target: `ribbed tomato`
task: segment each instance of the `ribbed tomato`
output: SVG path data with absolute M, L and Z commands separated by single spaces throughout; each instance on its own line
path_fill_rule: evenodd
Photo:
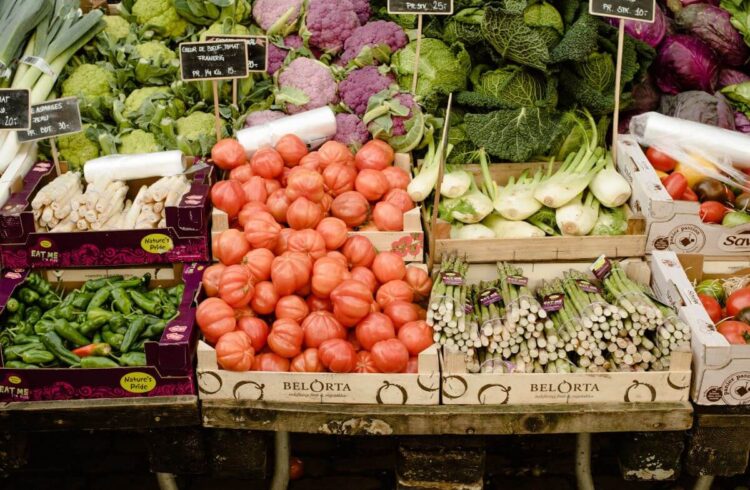
M 319 359 L 318 350 L 315 348 L 308 348 L 292 360 L 290 372 L 324 372 L 325 368 Z
M 403 325 L 398 332 L 398 338 L 404 344 L 411 355 L 416 356 L 434 343 L 432 328 L 423 321 L 417 320 Z
M 220 298 L 208 298 L 200 303 L 196 311 L 196 320 L 206 340 L 211 343 L 215 343 L 222 335 L 235 330 L 237 321 L 235 317 L 233 308 Z
M 284 254 L 275 258 L 272 264 L 271 275 L 272 281 L 278 294 L 282 296 L 286 296 L 292 294 L 299 289 L 305 286 L 309 281 L 312 268 L 312 261 L 308 255 L 296 252 L 285 252 Z
M 375 258 L 372 265 L 372 270 L 377 279 L 380 283 L 385 283 L 392 280 L 402 280 L 406 274 L 406 267 L 403 258 L 395 253 L 391 252 L 380 252 Z
M 263 248 L 257 248 L 246 253 L 242 259 L 241 264 L 245 266 L 252 274 L 256 281 L 267 281 L 270 277 L 272 263 L 275 257 L 273 253 L 269 249 Z
M 386 306 L 383 311 L 392 321 L 397 333 L 402 325 L 418 320 L 419 318 L 418 312 L 416 306 L 412 303 L 401 301 L 393 301 Z M 258 294 L 258 289 L 256 286 L 256 297 Z
M 379 231 L 403 231 L 404 227 L 404 214 L 398 207 L 388 202 L 378 202 L 375 206 L 372 213 L 373 221 Z
M 368 238 L 360 235 L 354 235 L 356 236 L 349 237 L 341 249 L 341 251 L 348 260 L 350 265 L 354 267 L 362 266 L 370 268 L 377 254 L 377 253 L 374 247 Z
M 237 324 L 237 329 L 244 332 L 249 337 L 256 352 L 260 352 L 266 344 L 269 331 L 267 323 L 260 318 L 247 316 L 240 318 Z
M 370 207 L 366 198 L 360 193 L 356 191 L 347 191 L 337 196 L 334 200 L 331 206 L 331 214 L 345 222 L 350 227 L 354 228 L 364 223 L 367 219 Z
M 380 286 L 376 294 L 376 299 L 381 308 L 387 307 L 391 302 L 398 301 L 413 303 L 414 294 L 410 286 L 405 281 L 399 280 L 393 280 Z
M 314 295 L 309 295 L 306 300 L 306 302 L 311 312 L 320 311 L 332 311 L 332 304 L 329 298 L 320 298 Z
M 251 273 L 244 265 L 232 265 L 225 268 L 221 276 L 219 284 L 219 296 L 229 305 L 234 308 L 240 308 L 248 305 L 254 294 L 254 281 Z
M 369 289 L 361 282 L 349 279 L 344 281 L 331 292 L 330 296 L 334 310 L 334 314 L 339 321 L 345 326 L 351 327 L 357 324 L 366 316 L 370 313 L 370 307 L 373 301 L 372 295 Z
M 300 197 L 304 197 L 314 203 L 319 203 L 324 195 L 324 178 L 319 172 L 300 167 L 294 169 L 289 175 L 287 179 L 286 195 L 292 202 Z
M 255 292 L 250 304 L 253 310 L 260 315 L 268 315 L 274 312 L 279 298 L 274 286 L 270 281 L 263 281 L 255 284 Z
M 211 199 L 214 206 L 219 209 L 227 213 L 230 219 L 234 218 L 239 212 L 242 207 L 245 203 L 245 197 L 242 185 L 239 181 L 231 180 L 225 180 L 215 183 L 211 189 Z
M 252 156 L 250 163 L 254 174 L 264 178 L 271 179 L 275 178 L 281 174 L 284 168 L 284 162 L 280 154 L 274 148 L 261 148 Z
M 282 223 L 286 223 L 286 216 L 291 202 L 286 195 L 286 191 L 283 189 L 278 189 L 268 196 L 266 203 L 268 209 L 277 222 Z
M 353 191 L 357 174 L 356 169 L 350 165 L 342 164 L 334 164 L 328 166 L 322 173 L 325 185 L 329 192 L 335 197 L 349 191 Z
M 302 230 L 297 230 L 291 234 L 287 243 L 287 250 L 294 252 L 298 252 L 308 254 L 314 260 L 318 259 L 325 256 L 327 251 L 325 242 L 323 236 L 318 232 L 312 229 L 306 229 Z
M 355 190 L 363 195 L 368 201 L 373 202 L 377 201 L 387 193 L 390 189 L 389 182 L 380 170 L 366 169 L 360 171 L 355 180 Z
M 238 230 L 231 228 L 222 232 L 214 238 L 212 245 L 212 250 L 215 257 L 225 265 L 232 265 L 240 263 L 243 257 L 250 249 L 250 245 L 243 233 Z
M 357 360 L 355 370 L 355 372 L 360 373 L 378 373 L 380 372 L 373 361 L 371 353 L 367 351 L 359 351 L 357 354 Z
M 255 351 L 252 345 L 251 339 L 242 331 L 232 331 L 221 336 L 217 342 L 215 347 L 218 365 L 222 368 L 231 371 L 247 371 L 252 367 Z
M 265 219 L 256 217 L 247 221 L 244 227 L 244 235 L 252 248 L 265 248 L 272 250 L 276 247 L 281 227 L 275 220 L 272 223 Z
M 289 318 L 294 320 L 298 323 L 307 317 L 310 309 L 304 299 L 296 295 L 288 295 L 280 298 L 276 304 L 275 313 L 276 318 L 279 319 Z
M 273 352 L 269 352 L 256 355 L 252 368 L 253 371 L 282 372 L 288 372 L 290 367 L 290 361 Z
M 369 268 L 363 266 L 360 266 L 352 268 L 351 273 L 351 278 L 365 284 L 374 295 L 378 286 L 377 280 L 374 274 Z
M 409 359 L 409 353 L 405 345 L 398 339 L 393 338 L 391 339 L 383 340 L 375 344 L 371 350 L 373 360 L 377 368 L 384 373 L 399 373 L 406 369 Z
M 272 326 L 267 341 L 268 345 L 273 352 L 285 358 L 292 358 L 300 353 L 304 337 L 303 330 L 297 322 L 288 318 L 276 320 Z
M 345 265 L 333 258 L 326 257 L 322 257 L 315 262 L 311 281 L 312 292 L 318 297 L 327 299 L 333 290 L 346 279 L 348 279 L 350 275 Z
M 398 167 L 387 167 L 381 171 L 388 181 L 390 189 L 399 189 L 406 190 L 411 180 L 410 175 L 404 170 Z
M 321 220 L 316 229 L 321 235 L 328 250 L 337 250 L 346 242 L 348 229 L 345 222 L 335 217 L 326 217 Z
M 296 230 L 310 229 L 314 229 L 323 218 L 323 211 L 320 205 L 304 197 L 299 197 L 291 203 L 287 211 L 286 220 L 290 227 Z
M 406 282 L 412 289 L 414 293 L 414 301 L 422 301 L 430 297 L 433 284 L 432 280 L 425 270 L 415 266 L 406 267 L 406 274 L 404 279 Z
M 386 202 L 394 205 L 404 213 L 408 212 L 416 206 L 408 194 L 405 190 L 399 188 L 395 188 L 390 190 L 383 198 L 382 202 Z
M 304 320 L 301 325 L 304 333 L 304 345 L 308 347 L 317 347 L 325 341 L 334 338 L 345 339 L 347 335 L 346 330 L 341 324 L 330 312 L 324 311 L 317 311 L 309 314 Z
M 373 312 L 367 315 L 356 327 L 355 331 L 357 339 L 360 344 L 364 349 L 369 350 L 379 341 L 396 337 L 394 326 L 389 317 L 382 313 Z
M 348 373 L 355 370 L 357 358 L 353 345 L 342 339 L 329 339 L 321 344 L 317 351 L 322 364 L 328 368 L 331 372 L 340 373 Z
M 202 283 L 203 289 L 208 297 L 213 297 L 218 295 L 220 278 L 223 271 L 226 266 L 221 263 L 215 263 L 205 269 L 202 278 Z
M 253 176 L 246 182 L 242 184 L 243 191 L 245 196 L 246 202 L 252 202 L 265 203 L 268 196 L 265 181 L 266 180 L 259 176 Z

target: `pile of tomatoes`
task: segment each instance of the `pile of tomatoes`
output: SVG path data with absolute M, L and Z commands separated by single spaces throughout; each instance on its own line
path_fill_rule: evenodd
M 717 325 L 717 329 L 727 340 L 731 344 L 738 344 L 742 345 L 750 343 L 750 287 L 743 287 L 736 290 L 727 296 L 721 279 L 710 279 L 702 281 L 695 287 L 699 298 L 712 321 Z
M 424 321 L 426 312 L 415 303 L 428 299 L 433 281 L 420 266 L 406 266 L 402 257 L 392 252 L 377 252 L 370 241 L 362 236 L 348 236 L 349 229 L 370 209 L 348 201 L 334 212 L 336 200 L 348 193 L 364 194 L 346 189 L 353 182 L 326 179 L 325 171 L 336 165 L 336 175 L 352 174 L 343 168 L 359 169 L 358 175 L 384 163 L 392 165 L 393 153 L 377 142 L 369 142 L 355 156 L 346 148 L 322 146 L 310 167 L 303 166 L 308 155 L 302 141 L 288 135 L 273 149 L 259 151 L 247 165 L 242 147 L 235 140 L 223 140 L 212 156 L 222 168 L 232 168 L 229 176 L 242 172 L 253 174 L 240 186 L 246 199 L 241 199 L 220 182 L 212 191 L 213 202 L 236 220 L 237 225 L 214 237 L 213 252 L 220 262 L 207 268 L 202 279 L 207 298 L 198 305 L 197 320 L 206 341 L 214 345 L 221 368 L 236 371 L 264 371 L 394 373 L 417 371 L 417 355 L 433 343 L 433 331 Z M 276 181 L 280 187 L 266 196 L 265 202 L 261 197 L 268 181 Z M 325 216 L 325 195 L 332 199 L 332 216 Z M 388 184 L 389 193 L 402 189 Z M 279 157 L 283 168 L 277 174 Z M 277 193 L 279 202 L 270 198 Z M 327 153 L 335 150 L 335 158 Z

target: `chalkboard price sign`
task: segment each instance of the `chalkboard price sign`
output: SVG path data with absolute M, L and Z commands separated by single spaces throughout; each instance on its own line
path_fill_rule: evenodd
M 227 35 L 225 36 L 207 36 L 207 41 L 212 41 L 233 42 L 238 40 L 242 41 L 246 41 L 247 45 L 248 72 L 267 72 L 268 68 L 268 36 L 241 36 Z
M 388 0 L 388 13 L 393 14 L 414 14 L 437 15 L 452 15 L 454 8 L 454 0 Z
M 18 141 L 23 142 L 32 141 L 56 137 L 79 132 L 82 130 L 82 126 L 78 100 L 76 97 L 68 97 L 38 104 L 31 107 L 31 127 L 27 131 L 18 131 Z
M 654 21 L 655 5 L 655 0 L 590 0 L 590 5 L 589 10 L 592 15 L 616 18 L 635 20 L 650 23 Z
M 249 75 L 248 66 L 248 44 L 241 40 L 227 42 L 223 41 L 198 43 L 182 43 L 179 47 L 182 79 L 186 81 L 203 80 L 215 80 L 245 78 Z
M 30 95 L 29 90 L 4 89 L 0 89 L 0 130 L 20 130 L 29 129 L 31 120 L 30 111 Z

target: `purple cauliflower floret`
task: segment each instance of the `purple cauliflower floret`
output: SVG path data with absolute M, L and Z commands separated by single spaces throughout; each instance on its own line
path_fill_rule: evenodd
M 370 137 L 369 131 L 361 119 L 353 114 L 343 113 L 336 115 L 337 130 L 333 140 L 349 146 L 354 146 L 359 147 L 368 141 Z
M 271 76 L 282 67 L 290 51 L 302 47 L 303 43 L 302 39 L 297 35 L 289 35 L 283 41 L 283 47 L 280 47 L 273 43 L 269 43 L 268 54 L 269 58 L 268 65 L 268 72 Z
M 394 77 L 390 74 L 385 75 L 380 73 L 376 66 L 370 66 L 352 71 L 339 85 L 339 94 L 342 101 L 356 114 L 361 117 L 366 111 L 371 96 L 387 88 L 396 82 Z
M 360 24 L 365 24 L 369 19 L 371 15 L 371 9 L 369 0 L 350 0 L 352 3 L 357 14 Z
M 361 24 L 351 0 L 310 0 L 306 20 L 306 27 L 310 34 L 309 45 L 330 52 L 336 52 L 342 49 L 344 43 Z
M 394 116 L 393 119 L 392 136 L 401 136 L 406 134 L 405 122 L 412 116 L 411 110 L 415 106 L 415 102 L 412 96 L 406 93 L 401 93 L 393 98 L 400 103 L 400 104 L 410 109 L 409 115 L 405 117 Z
M 284 34 L 293 29 L 301 13 L 304 0 L 255 0 L 252 10 L 253 17 L 260 27 L 269 34 L 273 34 L 280 33 Z
M 276 97 L 278 103 L 285 104 L 288 114 L 294 114 L 337 103 L 337 84 L 328 66 L 316 60 L 302 57 L 297 58 L 281 71 L 278 80 L 279 90 Z M 301 100 L 301 96 L 308 100 Z
M 288 116 L 281 111 L 267 110 L 251 112 L 246 118 L 245 124 L 245 128 L 248 128 L 261 125 L 271 122 Z
M 387 45 L 393 54 L 408 44 L 408 38 L 402 27 L 393 22 L 385 21 L 380 20 L 368 23 L 356 29 L 344 44 L 344 51 L 341 57 L 341 63 L 345 65 L 358 56 L 365 46 Z

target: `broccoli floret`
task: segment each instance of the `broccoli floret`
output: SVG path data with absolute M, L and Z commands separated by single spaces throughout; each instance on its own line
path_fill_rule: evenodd
M 113 101 L 113 87 L 115 83 L 115 77 L 112 71 L 107 69 L 103 66 L 90 64 L 82 64 L 73 69 L 68 78 L 62 83 L 62 97 L 75 97 L 79 99 L 81 113 L 85 118 L 101 121 L 105 118 L 105 114 L 111 110 Z
M 305 29 L 309 35 L 309 45 L 331 52 L 336 52 L 342 49 L 345 42 L 361 24 L 351 0 L 310 0 L 307 14 L 305 20 Z
M 63 161 L 66 161 L 71 169 L 80 169 L 88 161 L 96 158 L 100 156 L 100 148 L 96 142 L 90 140 L 86 135 L 86 130 L 91 126 L 84 124 L 81 132 L 61 137 L 57 139 L 57 145 L 60 156 Z
M 329 67 L 318 61 L 308 58 L 297 58 L 288 65 L 280 74 L 278 80 L 278 89 L 276 95 L 276 102 L 281 105 L 285 105 L 287 113 L 294 114 L 336 103 L 337 97 L 337 84 Z
M 162 150 L 162 147 L 158 144 L 154 135 L 139 129 L 135 130 L 122 136 L 118 148 L 119 154 L 136 154 L 157 152 Z
M 255 20 L 268 35 L 280 34 L 285 36 L 296 31 L 297 23 L 302 11 L 304 0 L 255 0 L 253 7 L 253 16 Z
M 101 31 L 115 41 L 126 38 L 130 32 L 131 25 L 127 20 L 122 17 L 114 15 L 106 15 L 102 18 L 106 24 L 105 30 Z
M 188 24 L 184 19 L 180 17 L 173 3 L 173 0 L 136 0 L 132 8 L 132 14 L 135 16 L 138 23 L 148 29 L 153 29 L 163 36 L 173 38 L 178 38 L 182 36 L 187 32 Z

